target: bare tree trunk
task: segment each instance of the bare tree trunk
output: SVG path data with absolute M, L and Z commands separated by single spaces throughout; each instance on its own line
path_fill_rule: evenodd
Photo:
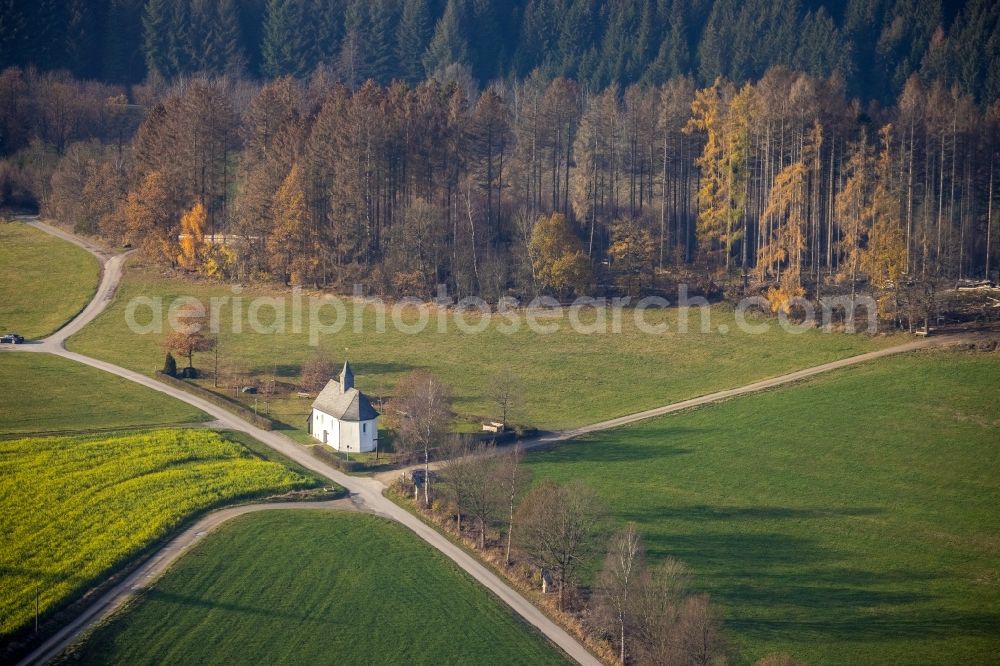
M 913 195 L 913 166 L 914 144 L 914 122 L 911 118 L 910 131 L 910 142 L 908 160 L 907 208 L 906 221 L 907 226 L 906 233 L 906 255 L 905 270 L 908 275 L 911 271 L 910 257 L 911 253 L 912 221 Z
M 935 254 L 935 272 L 939 274 L 941 269 L 942 235 L 943 213 L 943 184 L 945 160 L 945 134 L 942 130 L 940 142 L 940 156 L 938 194 L 938 207 Z
M 664 266 L 664 254 L 666 238 L 666 210 L 667 188 L 667 172 L 668 140 L 669 132 L 665 125 L 664 129 L 663 144 L 661 187 L 660 227 L 659 268 L 662 270 Z
M 425 504 L 428 508 L 430 506 L 429 495 L 430 481 L 429 458 L 429 445 L 424 445 L 424 498 Z
M 625 619 L 623 613 L 619 612 L 620 636 L 620 648 L 619 655 L 620 663 L 624 665 L 625 663 Z
M 993 189 L 994 177 L 994 155 L 991 154 L 990 172 L 988 196 L 987 229 L 984 278 L 989 281 L 992 222 Z
M 505 558 L 505 562 L 508 567 L 511 563 L 511 554 L 512 536 L 514 523 L 515 501 L 515 493 L 511 492 L 509 498 L 509 515 L 507 535 L 507 540 Z

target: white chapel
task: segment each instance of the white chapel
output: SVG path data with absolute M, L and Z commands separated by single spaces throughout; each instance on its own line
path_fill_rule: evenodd
M 346 361 L 339 380 L 331 379 L 312 404 L 312 411 L 309 423 L 309 430 L 313 437 L 339 451 L 356 452 L 370 452 L 376 449 L 378 436 L 377 423 L 378 413 L 364 394 L 354 387 L 354 375 L 349 363 Z

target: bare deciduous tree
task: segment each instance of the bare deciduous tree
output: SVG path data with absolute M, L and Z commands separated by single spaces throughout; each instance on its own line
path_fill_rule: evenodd
M 665 666 L 726 664 L 726 646 L 721 631 L 721 624 L 706 595 L 694 595 L 690 593 L 690 575 L 686 565 L 669 557 L 642 575 L 635 598 L 637 604 L 634 643 L 639 663 Z
M 593 489 L 582 483 L 575 481 L 562 485 L 546 480 L 527 494 L 518 509 L 519 534 L 518 541 L 520 548 L 532 563 L 553 573 L 558 587 L 558 607 L 563 610 L 566 584 L 572 584 L 580 568 L 596 551 L 602 539 L 604 508 Z
M 469 498 L 473 491 L 472 487 L 477 481 L 476 465 L 480 462 L 474 459 L 473 450 L 455 437 L 441 468 L 441 482 L 448 490 L 456 505 L 456 513 L 457 531 L 461 537 L 463 514 L 468 510 Z
M 509 419 L 517 414 L 521 406 L 521 398 L 523 394 L 523 385 L 519 376 L 508 366 L 499 371 L 493 378 L 490 384 L 488 396 L 498 410 L 502 424 L 506 430 Z
M 615 534 L 612 540 L 598 582 L 596 607 L 603 612 L 598 615 L 610 618 L 618 637 L 619 661 L 624 664 L 626 659 L 627 629 L 633 622 L 633 616 L 636 606 L 633 595 L 638 584 L 644 563 L 645 553 L 641 537 L 636 528 L 635 523 L 629 522 L 625 529 Z
M 515 521 L 515 511 L 518 500 L 526 489 L 530 478 L 530 473 L 522 466 L 523 449 L 519 443 L 504 453 L 501 457 L 501 463 L 498 475 L 502 488 L 508 511 L 507 534 L 505 561 L 509 567 L 511 561 L 511 550 Z
M 470 518 L 474 520 L 478 531 L 478 549 L 485 549 L 487 530 L 496 523 L 502 515 L 506 500 L 503 475 L 506 462 L 504 458 L 497 455 L 493 445 L 473 446 L 459 446 L 454 448 L 442 468 L 442 481 L 450 488 L 458 509 L 458 530 L 461 535 L 462 512 L 467 512 Z
M 332 379 L 338 375 L 340 368 L 334 361 L 325 355 L 320 354 L 311 358 L 303 363 L 301 372 L 300 383 L 301 388 L 305 391 L 316 392 L 321 391 L 327 384 Z
M 708 595 L 700 594 L 686 598 L 681 605 L 676 632 L 676 647 L 680 663 L 691 664 L 697 666 L 706 666 L 725 663 L 725 644 L 722 637 L 718 614 L 710 604 Z
M 500 461 L 496 456 L 492 445 L 480 447 L 474 452 L 471 491 L 468 496 L 467 503 L 470 515 L 477 523 L 479 535 L 479 550 L 486 549 L 486 533 L 490 526 L 494 525 L 502 514 L 504 503 L 503 488 L 498 474 L 501 466 Z
M 390 419 L 396 427 L 398 435 L 397 445 L 402 452 L 417 454 L 423 458 L 425 474 L 424 487 L 424 502 L 430 504 L 430 473 L 429 466 L 431 449 L 443 445 L 453 416 L 451 405 L 451 389 L 428 371 L 417 370 L 401 378 L 396 385 L 390 407 Z

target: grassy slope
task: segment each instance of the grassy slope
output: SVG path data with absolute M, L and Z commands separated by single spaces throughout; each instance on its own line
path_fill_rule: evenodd
M 0 223 L 0 331 L 15 331 L 30 339 L 42 337 L 55 331 L 81 310 L 90 299 L 96 289 L 99 273 L 99 264 L 91 254 L 81 248 L 20 223 Z
M 620 519 L 638 521 L 654 558 L 672 554 L 693 565 L 699 582 L 722 604 L 732 636 L 748 659 L 779 649 L 814 663 L 990 663 L 1000 649 L 1000 454 L 999 356 L 942 353 L 897 357 L 789 387 L 593 436 L 527 458 L 537 478 L 586 479 L 607 499 Z
M 564 663 L 559 654 L 500 603 L 451 563 L 403 528 L 376 517 L 358 514 L 281 511 L 242 517 L 208 537 L 178 563 L 135 605 L 99 629 L 75 656 L 84 663 L 117 664 L 260 663 L 433 664 L 490 662 L 500 664 Z
M 540 336 L 524 327 L 514 335 L 503 335 L 494 326 L 479 335 L 460 334 L 451 320 L 447 335 L 432 330 L 418 336 L 395 332 L 390 315 L 386 333 L 373 333 L 373 308 L 366 309 L 365 333 L 354 333 L 350 323 L 338 334 L 323 337 L 319 348 L 340 362 L 348 353 L 362 389 L 374 395 L 387 395 L 398 376 L 417 367 L 429 368 L 454 386 L 459 414 L 470 419 L 492 415 L 490 406 L 482 397 L 493 373 L 508 364 L 524 379 L 526 410 L 519 420 L 544 428 L 562 428 L 601 420 L 870 350 L 891 343 L 891 339 L 809 332 L 801 335 L 788 335 L 773 325 L 770 334 L 750 335 L 737 331 L 732 313 L 718 306 L 713 309 L 711 327 L 727 326 L 731 333 L 649 335 L 637 330 L 631 311 L 626 311 L 620 334 L 586 335 L 573 333 L 564 319 L 561 333 Z M 229 287 L 164 279 L 150 272 L 132 271 L 127 277 L 117 300 L 101 317 L 69 343 L 71 349 L 149 373 L 163 365 L 162 335 L 133 335 L 125 325 L 124 306 L 134 296 L 163 297 L 166 305 L 176 296 L 191 295 L 207 303 L 212 296 L 233 296 Z M 263 376 L 276 367 L 280 379 L 297 382 L 301 363 L 318 351 L 308 344 L 307 325 L 300 334 L 258 335 L 245 323 L 241 334 L 233 334 L 229 306 L 222 309 L 220 346 L 222 365 L 240 365 Z M 303 425 L 311 400 L 294 397 L 276 402 L 276 416 L 297 428 Z M 647 312 L 649 323 L 668 322 L 675 332 L 677 311 Z M 242 295 L 245 313 L 252 298 L 265 292 L 246 290 Z M 201 355 L 200 366 L 212 367 L 210 355 Z M 695 312 L 691 328 L 697 330 L 700 319 Z M 290 304 L 285 314 L 291 322 Z
M 36 438 L 0 441 L 0 531 L 5 537 L 0 548 L 0 639 L 25 626 L 33 618 L 35 589 L 39 589 L 42 613 L 61 607 L 204 509 L 244 498 L 259 497 L 317 485 L 317 480 L 292 471 L 277 462 L 265 460 L 238 443 L 208 430 L 166 430 L 131 434 Z
M 206 420 L 208 416 L 193 407 L 152 390 L 84 365 L 46 354 L 26 354 L 0 353 L 0 394 L 2 401 L 0 412 L 0 433 L 29 433 L 110 428 L 191 422 Z

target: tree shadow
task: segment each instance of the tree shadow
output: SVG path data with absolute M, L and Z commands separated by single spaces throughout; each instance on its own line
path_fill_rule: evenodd
M 152 588 L 143 593 L 144 601 L 180 606 L 187 608 L 197 608 L 207 610 L 219 610 L 275 620 L 290 620 L 300 623 L 324 624 L 319 620 L 305 613 L 291 613 L 278 610 L 272 607 L 258 607 L 233 603 L 174 593 Z
M 695 584 L 710 591 L 712 598 L 730 608 L 740 609 L 736 618 L 727 621 L 727 626 L 741 635 L 760 642 L 799 640 L 812 636 L 819 640 L 858 642 L 905 638 L 949 638 L 1000 634 L 1000 614 L 981 609 L 967 611 L 935 608 L 941 597 L 930 585 L 941 577 L 934 572 L 898 568 L 884 571 L 839 565 L 853 555 L 819 539 L 774 531 L 711 531 L 729 522 L 776 521 L 798 521 L 882 514 L 882 510 L 871 508 L 803 509 L 780 507 L 754 507 L 736 508 L 696 505 L 688 507 L 655 507 L 629 512 L 621 517 L 641 523 L 668 515 L 673 519 L 692 522 L 690 533 L 659 532 L 648 535 L 647 550 L 653 562 L 671 556 L 689 564 L 696 573 Z
M 374 376 L 385 374 L 396 374 L 410 371 L 417 367 L 409 364 L 393 362 L 369 362 L 363 361 L 358 363 L 350 362 L 356 377 Z M 278 378 L 298 379 L 302 373 L 303 362 L 296 363 L 266 363 L 255 366 L 251 369 L 251 374 L 256 377 L 267 377 L 274 373 Z M 335 375 L 339 375 L 339 367 Z M 339 365 L 344 361 L 338 360 Z M 329 379 L 335 379 L 335 376 Z
M 824 617 L 817 620 L 744 618 L 726 622 L 729 628 L 755 640 L 765 641 L 772 640 L 777 636 L 815 636 L 821 638 L 857 642 L 869 641 L 876 642 L 884 641 L 888 638 L 927 639 L 953 639 L 964 636 L 971 637 L 997 637 L 1000 624 L 1000 614 L 976 611 L 905 610 L 897 609 L 890 614 L 870 612 L 858 607 L 855 612 L 846 612 L 836 618 Z
M 301 376 L 302 363 L 266 363 L 252 368 L 251 373 L 255 378 L 269 377 L 273 373 L 276 377 L 287 378 L 297 378 Z
M 623 463 L 672 458 L 681 455 L 693 453 L 693 449 L 666 443 L 696 433 L 702 433 L 707 430 L 699 428 L 672 427 L 657 430 L 658 439 L 663 440 L 653 444 L 642 441 L 605 439 L 592 435 L 583 443 L 572 440 L 555 442 L 537 447 L 535 451 L 545 456 L 544 462 L 548 464 L 555 463 L 577 464 L 582 462 L 603 463 Z
M 79 585 L 90 581 L 88 577 L 81 576 L 68 572 L 48 572 L 40 570 L 7 565 L 5 566 L 0 566 L 0 579 L 11 577 L 25 577 L 30 579 L 43 587 L 49 586 L 68 581 L 74 585 Z
M 352 360 L 352 366 L 356 376 L 391 374 L 398 374 L 412 371 L 417 367 L 411 364 L 396 362 L 388 362 L 368 361 L 360 358 L 356 365 Z
M 558 445 L 551 450 L 562 454 L 566 458 L 561 462 L 574 463 L 584 462 L 604 464 L 627 463 L 664 459 L 692 453 L 692 449 L 668 445 L 649 446 L 622 442 L 606 446 L 592 446 L 581 447 L 577 450 L 572 450 L 572 443 Z M 559 451 L 560 447 L 565 450 Z
M 871 516 L 883 514 L 885 510 L 875 507 L 847 507 L 831 509 L 771 506 L 757 506 L 735 507 L 703 505 L 671 506 L 658 508 L 653 515 L 647 515 L 646 519 L 698 521 L 727 521 L 793 519 L 821 519 L 826 518 Z

